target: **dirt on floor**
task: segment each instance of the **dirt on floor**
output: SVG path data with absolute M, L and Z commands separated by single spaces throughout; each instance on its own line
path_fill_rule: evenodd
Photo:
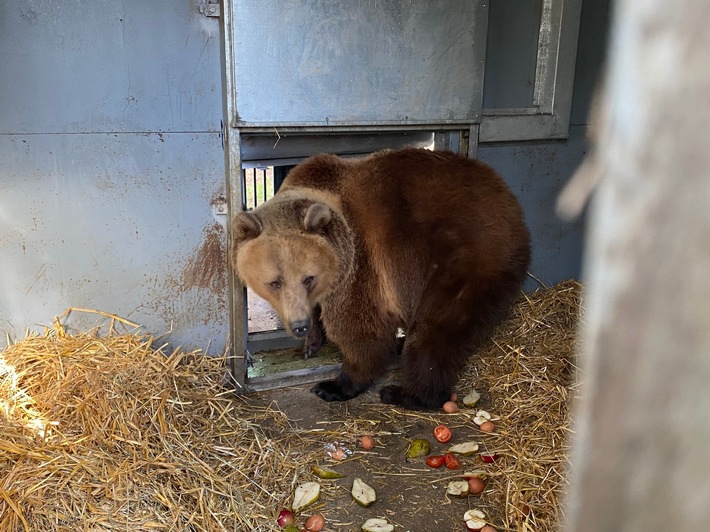
M 326 531 L 358 531 L 367 519 L 377 517 L 386 518 L 399 531 L 421 532 L 450 531 L 465 531 L 462 516 L 471 507 L 484 506 L 479 496 L 459 499 L 446 496 L 446 486 L 449 479 L 458 479 L 463 471 L 480 468 L 475 459 L 461 458 L 465 468 L 456 472 L 445 468 L 435 469 L 425 466 L 423 458 L 408 460 L 406 456 L 410 441 L 417 438 L 425 438 L 431 442 L 433 454 L 443 454 L 450 444 L 438 444 L 432 436 L 433 427 L 445 422 L 455 434 L 455 442 L 479 438 L 480 434 L 467 417 L 430 412 L 405 412 L 380 403 L 376 388 L 347 403 L 327 403 L 308 391 L 310 385 L 253 394 L 247 402 L 260 406 L 271 406 L 282 411 L 290 421 L 295 432 L 322 433 L 321 444 L 337 443 L 354 453 L 341 462 L 334 460 L 323 449 L 319 463 L 346 475 L 342 479 L 324 480 L 309 474 L 295 482 L 318 481 L 323 486 L 319 502 L 305 512 L 300 524 L 312 513 L 322 513 L 327 521 Z M 378 500 L 368 508 L 359 507 L 350 494 L 354 478 L 359 478 L 376 490 Z M 365 434 L 373 435 L 375 447 L 368 451 L 363 450 L 358 440 Z M 270 436 L 279 438 L 278 428 Z M 269 427 L 264 427 L 268 436 Z

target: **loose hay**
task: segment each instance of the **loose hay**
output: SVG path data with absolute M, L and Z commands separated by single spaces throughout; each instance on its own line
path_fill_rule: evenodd
M 168 356 L 151 346 L 153 338 L 138 333 L 99 336 L 96 331 L 69 336 L 59 322 L 43 335 L 32 335 L 6 349 L 0 359 L 0 530 L 65 531 L 88 530 L 190 530 L 194 531 L 249 530 L 270 530 L 273 508 L 282 505 L 302 467 L 294 457 L 305 458 L 301 448 L 295 449 L 292 442 L 266 438 L 258 426 L 263 418 L 282 426 L 286 421 L 279 412 L 246 407 L 223 389 L 224 360 L 178 350 Z
M 495 474 L 485 496 L 493 514 L 510 530 L 525 531 L 550 531 L 558 529 L 563 519 L 561 502 L 567 486 L 570 427 L 570 407 L 577 390 L 576 353 L 576 336 L 580 317 L 581 287 L 578 282 L 568 281 L 548 289 L 540 290 L 530 295 L 517 305 L 510 319 L 499 327 L 490 346 L 474 359 L 461 382 L 488 391 L 491 401 L 485 406 L 501 418 L 496 424 L 496 433 L 482 438 L 483 449 L 499 453 L 500 459 L 487 468 Z
M 296 484 L 312 479 L 310 466 L 324 462 L 323 443 L 338 441 L 355 450 L 360 434 L 373 434 L 379 445 L 373 451 L 357 453 L 337 468 L 365 473 L 378 487 L 386 487 L 392 494 L 376 503 L 400 529 L 421 532 L 455 529 L 462 525 L 463 506 L 482 508 L 499 531 L 555 531 L 563 518 L 560 502 L 566 487 L 570 402 L 576 390 L 574 349 L 582 288 L 572 280 L 529 295 L 497 330 L 490 345 L 474 356 L 458 387 L 460 397 L 473 387 L 482 393 L 482 406 L 499 417 L 494 434 L 482 435 L 471 421 L 475 410 L 463 408 L 456 414 L 404 411 L 374 402 L 322 403 L 320 417 L 306 430 L 274 405 L 264 407 L 260 397 L 237 398 L 223 388 L 224 360 L 180 351 L 167 354 L 153 346 L 154 338 L 138 333 L 116 332 L 116 318 L 109 315 L 109 335 L 93 331 L 70 336 L 60 322 L 41 335 L 31 335 L 6 349 L 0 359 L 0 531 L 138 530 L 243 531 L 273 530 L 275 513 L 289 503 Z M 471 458 L 464 469 L 484 469 L 490 477 L 483 495 L 466 500 L 446 501 L 445 484 L 457 473 L 429 469 L 421 463 L 405 463 L 402 458 L 409 438 L 430 435 L 431 428 L 441 422 L 448 424 L 458 438 L 479 440 L 482 450 L 499 452 L 500 460 L 486 466 Z M 329 530 L 359 530 L 361 516 L 348 495 L 352 477 L 324 483 L 317 509 L 327 514 Z M 530 511 L 523 516 L 520 500 Z

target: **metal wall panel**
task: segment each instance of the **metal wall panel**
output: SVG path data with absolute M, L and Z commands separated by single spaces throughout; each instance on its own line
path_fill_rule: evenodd
M 136 131 L 214 131 L 220 129 L 221 103 L 219 19 L 203 17 L 197 10 L 196 2 L 165 0 L 127 0 L 119 2 L 40 0 L 24 0 L 20 2 L 0 2 L 0 107 L 2 114 L 0 133 L 46 133 Z
M 435 133 L 431 131 L 390 132 L 378 134 L 360 134 L 298 135 L 291 134 L 285 135 L 244 135 L 241 140 L 241 155 L 243 166 L 253 166 L 255 162 L 276 163 L 280 160 L 286 160 L 288 164 L 310 155 L 321 153 L 335 153 L 342 155 L 364 154 L 387 148 L 394 149 L 407 146 L 420 147 L 430 147 L 435 145 Z
M 371 0 L 365 3 L 346 0 L 233 0 L 232 5 L 236 95 L 236 126 L 263 125 L 338 125 L 395 123 L 477 121 L 481 105 L 487 9 L 484 2 L 465 0 Z
M 225 216 L 214 216 L 211 201 L 223 191 L 223 161 L 203 154 L 221 151 L 219 134 L 89 134 L 85 135 L 50 135 L 0 136 L 0 271 L 0 329 L 14 336 L 22 335 L 26 327 L 49 323 L 68 307 L 86 307 L 117 314 L 145 326 L 153 335 L 172 331 L 170 342 L 191 347 L 208 347 L 214 352 L 224 351 L 227 331 Z M 77 314 L 71 324 L 87 327 L 97 316 Z
M 573 222 L 565 222 L 559 219 L 555 212 L 555 205 L 558 195 L 587 152 L 586 126 L 572 126 L 566 142 L 546 142 L 498 145 L 479 145 L 478 158 L 495 168 L 508 183 L 523 207 L 532 238 L 533 257 L 529 271 L 548 286 L 569 278 L 580 278 L 583 243 L 584 219 Z M 532 290 L 540 285 L 530 278 L 525 285 L 525 290 Z
M 0 330 L 14 337 L 23 335 L 26 329 L 48 324 L 68 307 L 86 307 L 116 314 L 141 324 L 145 330 L 157 335 L 169 333 L 165 341 L 190 348 L 208 347 L 213 354 L 224 351 L 228 329 L 225 215 L 216 216 L 212 200 L 224 194 L 224 160 L 220 127 L 222 117 L 219 20 L 199 15 L 197 2 L 127 0 L 120 2 L 29 0 L 18 3 L 0 2 L 0 228 Z M 98 317 L 76 313 L 68 323 L 80 329 L 93 325 Z
M 499 47 L 498 51 L 488 54 L 493 63 L 486 66 L 486 73 L 493 68 L 504 72 L 493 74 L 497 79 L 486 83 L 486 102 L 497 108 L 484 108 L 480 127 L 479 142 L 497 142 L 557 139 L 566 138 L 568 134 L 571 104 L 573 99 L 575 66 L 583 0 L 542 0 L 541 10 L 532 102 L 521 108 L 498 108 L 499 105 L 514 104 L 526 91 L 499 87 L 499 83 L 516 83 L 524 85 L 532 80 L 526 80 L 525 69 L 518 66 L 523 55 L 520 50 L 508 51 L 509 44 L 506 36 L 502 39 L 490 38 L 489 44 Z M 494 33 L 503 30 L 504 36 L 515 31 L 515 27 L 519 25 L 518 18 L 528 19 L 536 16 L 530 12 L 502 9 L 498 8 L 490 10 L 495 19 L 490 31 Z M 504 101 L 492 101 L 491 94 L 500 91 Z M 521 45 L 513 37 L 513 46 L 519 49 Z M 512 69 L 521 71 L 513 76 L 507 72 Z M 508 0 L 499 0 L 496 4 L 508 5 Z

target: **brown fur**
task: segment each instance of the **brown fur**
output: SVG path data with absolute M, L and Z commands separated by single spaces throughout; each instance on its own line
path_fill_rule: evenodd
M 307 354 L 320 347 L 319 326 L 313 315 L 320 311 L 326 334 L 343 350 L 344 360 L 340 376 L 315 386 L 313 391 L 326 400 L 346 400 L 366 390 L 384 371 L 397 351 L 395 332 L 401 326 L 407 333 L 402 351 L 404 383 L 381 390 L 382 401 L 412 407 L 439 407 L 448 397 L 471 350 L 487 338 L 492 327 L 500 321 L 518 295 L 530 258 L 529 236 L 519 204 L 501 178 L 489 166 L 445 152 L 407 149 L 379 152 L 363 159 L 345 160 L 332 155 L 316 155 L 293 168 L 276 196 L 250 213 L 238 214 L 233 225 L 236 244 L 235 267 L 242 280 L 273 305 L 289 331 L 302 336 L 308 328 Z

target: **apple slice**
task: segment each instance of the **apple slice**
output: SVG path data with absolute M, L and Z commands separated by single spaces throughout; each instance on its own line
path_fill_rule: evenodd
M 363 524 L 361 529 L 365 532 L 392 532 L 394 529 L 394 525 L 389 524 L 386 519 L 380 519 L 379 517 L 375 517 L 367 520 Z
M 461 443 L 451 446 L 448 450 L 448 452 L 465 456 L 470 456 L 477 452 L 479 448 L 478 443 L 474 441 L 469 441 Z
M 370 518 L 362 525 L 361 530 L 364 532 L 393 532 L 395 527 L 384 519 L 378 518 Z
M 469 493 L 469 485 L 468 481 L 464 480 L 450 481 L 448 485 L 446 491 L 447 495 L 463 498 L 467 497 Z
M 320 485 L 316 482 L 305 482 L 297 487 L 294 494 L 294 499 L 292 504 L 292 508 L 295 513 L 297 513 L 302 509 L 314 503 L 319 498 L 320 490 Z
M 316 464 L 312 466 L 312 472 L 317 476 L 322 479 L 334 479 L 343 478 L 345 475 L 334 470 L 326 466 L 321 466 Z
M 462 400 L 464 405 L 468 407 L 475 407 L 478 403 L 480 399 L 480 394 L 475 390 L 473 390 L 464 396 Z
M 490 413 L 484 410 L 477 410 L 476 415 L 473 419 L 473 421 L 476 425 L 480 426 L 481 425 L 487 421 L 491 421 L 492 417 Z
M 461 476 L 463 478 L 468 480 L 470 478 L 475 477 L 483 479 L 488 475 L 487 471 L 486 471 L 482 469 L 476 469 L 478 470 L 468 471 L 464 472 Z
M 376 494 L 375 490 L 364 482 L 359 478 L 354 478 L 351 494 L 354 499 L 360 506 L 367 507 L 371 505 L 376 499 Z
M 496 453 L 482 453 L 480 456 L 481 460 L 485 463 L 489 464 L 495 462 L 499 457 L 500 456 Z
M 483 512 L 477 509 L 472 509 L 465 512 L 464 517 L 464 521 L 466 525 L 468 531 L 480 531 L 485 525 L 486 527 L 485 515 Z

